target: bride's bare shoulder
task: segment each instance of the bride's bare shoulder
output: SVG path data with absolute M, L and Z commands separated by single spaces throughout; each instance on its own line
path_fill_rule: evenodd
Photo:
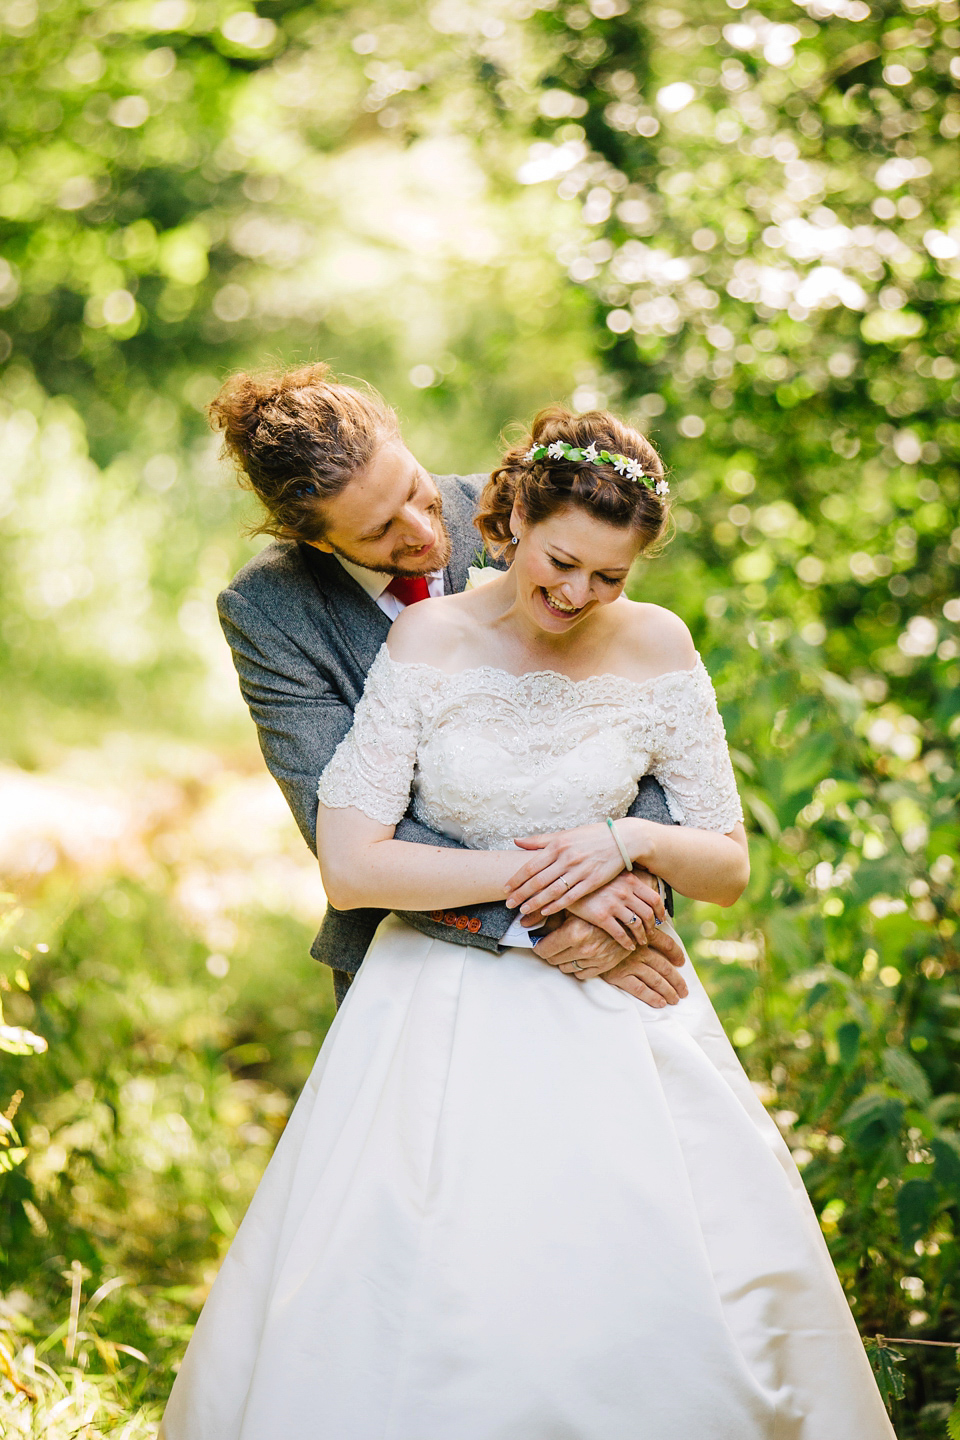
M 680 617 L 666 608 L 650 603 L 628 601 L 623 613 L 624 623 L 624 637 L 629 654 L 629 665 L 638 672 L 637 678 L 644 679 L 666 672 L 691 669 L 696 665 L 697 651 L 688 627 Z
M 387 641 L 389 653 L 394 660 L 403 663 L 426 663 L 443 669 L 456 659 L 467 638 L 466 618 L 460 605 L 456 604 L 462 597 L 454 595 L 425 600 L 407 607 L 392 624 Z

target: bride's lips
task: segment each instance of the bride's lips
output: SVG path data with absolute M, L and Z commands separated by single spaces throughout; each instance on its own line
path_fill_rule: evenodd
M 582 612 L 584 607 L 574 608 L 568 608 L 564 602 L 557 602 L 556 597 L 552 596 L 546 588 L 541 586 L 539 592 L 545 608 L 550 614 L 563 619 L 568 620 L 578 617 Z

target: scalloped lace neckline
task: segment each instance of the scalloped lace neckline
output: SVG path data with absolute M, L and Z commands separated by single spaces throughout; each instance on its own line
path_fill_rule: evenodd
M 488 665 L 469 667 L 457 672 L 448 672 L 426 662 L 404 662 L 393 659 L 385 643 L 383 653 L 388 663 L 400 670 L 422 670 L 441 676 L 444 680 L 453 681 L 468 677 L 492 676 L 507 680 L 517 685 L 542 678 L 564 684 L 574 690 L 596 683 L 613 681 L 635 690 L 642 691 L 657 685 L 664 680 L 680 677 L 693 678 L 706 669 L 698 651 L 695 665 L 689 669 L 679 669 L 663 672 L 644 681 L 635 681 L 614 672 L 603 672 L 577 680 L 561 672 L 549 669 L 528 671 L 518 675 L 496 666 Z

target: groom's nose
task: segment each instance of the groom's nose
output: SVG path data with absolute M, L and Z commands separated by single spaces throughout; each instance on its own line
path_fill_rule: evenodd
M 426 544 L 435 538 L 434 524 L 430 513 L 407 505 L 401 515 L 401 533 L 403 541 L 410 549 L 422 548 Z

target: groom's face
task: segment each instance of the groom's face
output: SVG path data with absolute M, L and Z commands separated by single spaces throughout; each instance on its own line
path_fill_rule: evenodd
M 451 544 L 442 520 L 442 499 L 434 481 L 396 435 L 385 440 L 365 469 L 357 474 L 336 497 L 324 503 L 324 539 L 312 542 L 319 550 L 335 553 L 357 565 L 386 574 L 409 576 L 425 575 L 443 568 L 450 558 Z

